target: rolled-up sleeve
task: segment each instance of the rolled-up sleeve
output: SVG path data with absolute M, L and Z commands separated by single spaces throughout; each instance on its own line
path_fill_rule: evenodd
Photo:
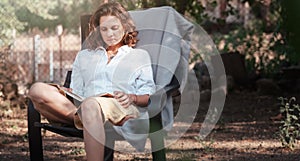
M 155 91 L 155 84 L 153 80 L 153 74 L 152 69 L 150 64 L 142 67 L 139 71 L 138 75 L 139 75 L 136 79 L 136 90 L 137 90 L 136 94 L 139 95 L 149 94 L 150 95 L 154 93 Z

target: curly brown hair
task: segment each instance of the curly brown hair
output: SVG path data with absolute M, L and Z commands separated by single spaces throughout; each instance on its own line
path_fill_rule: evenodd
M 100 23 L 100 18 L 103 16 L 114 16 L 118 18 L 121 22 L 125 30 L 125 34 L 123 40 L 122 40 L 124 45 L 129 45 L 127 46 L 133 47 L 135 46 L 138 40 L 137 39 L 138 31 L 137 33 L 136 28 L 132 18 L 131 17 L 128 12 L 120 3 L 116 2 L 107 2 L 109 3 L 104 3 L 98 7 L 98 8 L 91 17 L 90 19 L 89 26 L 89 34 L 87 38 L 83 44 L 83 49 L 90 49 L 94 50 L 98 47 L 103 46 L 101 47 L 105 47 L 105 44 L 101 36 L 99 27 Z

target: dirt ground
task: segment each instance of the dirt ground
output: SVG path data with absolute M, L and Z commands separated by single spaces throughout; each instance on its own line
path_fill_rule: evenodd
M 211 133 L 203 140 L 197 139 L 202 121 L 207 111 L 208 102 L 201 103 L 197 116 L 193 124 L 181 138 L 171 145 L 167 147 L 167 160 L 174 161 L 209 161 L 207 160 L 222 161 L 228 160 L 237 161 L 296 161 L 300 160 L 300 142 L 298 140 L 294 151 L 282 147 L 278 137 L 278 133 L 279 121 L 271 121 L 269 117 L 277 115 L 279 111 L 279 101 L 276 96 L 264 96 L 252 91 L 234 91 L 227 96 L 224 109 L 217 125 Z M 27 130 L 26 109 L 13 109 L 13 113 L 8 116 L 2 114 L 0 121 L 0 161 L 29 161 L 29 156 Z M 85 154 L 82 139 L 76 138 L 68 138 L 57 135 L 48 131 L 43 133 L 44 147 L 44 157 L 46 161 L 62 161 L 85 160 Z M 127 160 L 151 160 L 151 154 L 115 152 L 115 159 L 124 161 Z M 126 143 L 121 142 L 117 142 L 116 146 L 127 148 Z M 300 94 L 281 94 L 289 97 L 294 95 L 300 101 Z M 176 123 L 175 126 L 180 126 L 180 123 Z

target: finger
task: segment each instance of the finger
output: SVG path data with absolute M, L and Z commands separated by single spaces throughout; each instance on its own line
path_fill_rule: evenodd
M 121 97 L 123 94 L 123 92 L 119 91 L 114 91 L 114 96 L 117 98 Z
M 130 104 L 131 106 L 131 103 L 129 99 L 127 99 L 125 100 L 119 101 L 119 103 L 123 106 L 127 108 Z
M 129 98 L 127 94 L 125 94 L 121 96 L 120 95 L 119 100 L 123 102 L 124 101 L 128 101 Z
M 128 99 L 129 96 L 125 93 L 123 92 L 115 92 L 115 97 L 114 98 L 120 101 L 124 101 L 124 100 Z
M 124 105 L 129 104 L 129 100 L 127 99 L 120 99 L 118 100 L 121 105 Z
M 120 104 L 122 106 L 125 108 L 129 107 L 130 105 L 131 104 L 129 95 L 123 92 L 119 91 L 115 91 L 114 93 L 115 97 L 114 97 Z
M 129 107 L 129 104 L 121 106 L 126 109 L 127 108 Z
M 124 103 L 126 104 L 121 104 L 123 108 L 128 108 L 130 105 L 130 103 Z

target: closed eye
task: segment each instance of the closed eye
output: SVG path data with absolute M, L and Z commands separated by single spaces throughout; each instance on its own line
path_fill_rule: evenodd
M 118 30 L 119 29 L 119 25 L 115 25 L 110 28 L 113 30 Z
M 100 30 L 102 31 L 106 31 L 108 29 L 105 27 L 101 27 Z

